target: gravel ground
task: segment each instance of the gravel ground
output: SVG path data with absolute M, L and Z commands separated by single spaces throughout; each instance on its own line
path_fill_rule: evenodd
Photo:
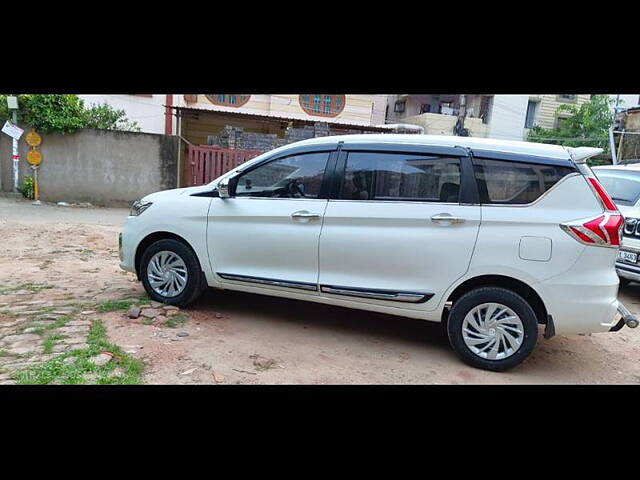
M 485 372 L 463 365 L 453 353 L 442 330 L 438 324 L 373 313 L 250 294 L 209 290 L 191 307 L 183 311 L 188 316 L 174 325 L 150 319 L 130 319 L 121 311 L 99 314 L 106 326 L 110 340 L 147 364 L 144 382 L 155 384 L 525 384 L 532 383 L 605 384 L 640 383 L 640 337 L 637 330 L 623 328 L 619 333 L 541 339 L 532 356 L 522 366 L 505 373 Z M 0 289 L 12 288 L 25 283 L 45 284 L 49 287 L 36 292 L 8 293 L 0 296 L 0 310 L 23 309 L 31 302 L 40 301 L 47 305 L 68 305 L 77 302 L 98 302 L 144 295 L 141 286 L 132 275 L 118 269 L 117 235 L 128 211 L 123 209 L 75 208 L 46 205 L 34 206 L 23 200 L 0 198 L 0 228 L 5 248 L 0 251 Z M 640 284 L 621 289 L 620 297 L 633 312 L 640 313 Z M 9 334 L 15 319 L 0 313 L 0 331 Z

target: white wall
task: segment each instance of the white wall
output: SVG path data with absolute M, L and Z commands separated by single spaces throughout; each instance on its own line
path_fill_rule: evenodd
M 522 141 L 524 136 L 524 129 L 526 113 L 529 95 L 494 95 L 489 124 L 489 138 L 505 140 L 513 140 Z
M 164 134 L 165 132 L 165 114 L 166 94 L 155 94 L 150 97 L 145 97 L 134 95 L 78 95 L 84 100 L 86 108 L 93 104 L 98 104 L 107 103 L 114 108 L 125 110 L 128 119 L 137 121 L 140 127 L 142 132 Z M 178 103 L 182 96 L 174 94 L 173 99 L 174 106 Z M 175 116 L 173 116 L 173 133 L 176 134 Z
M 620 94 L 620 107 L 624 108 L 624 109 L 636 106 L 640 104 L 640 98 L 639 100 L 640 95 L 636 94 L 637 95 Z M 617 99 L 617 94 L 613 94 L 608 96 L 614 101 L 611 108 L 615 107 L 615 103 L 616 97 Z

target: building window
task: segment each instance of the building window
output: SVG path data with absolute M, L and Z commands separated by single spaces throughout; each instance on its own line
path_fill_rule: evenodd
M 557 101 L 564 102 L 576 102 L 577 100 L 577 95 L 569 94 L 561 94 L 557 96 Z
M 212 103 L 216 105 L 236 107 L 240 107 L 247 103 L 250 99 L 250 95 L 226 94 L 205 94 L 205 97 Z
M 314 94 L 312 95 L 299 95 L 299 103 L 301 107 L 307 114 L 315 116 L 335 117 L 343 111 L 345 106 L 345 95 L 336 95 Z
M 557 117 L 556 119 L 556 123 L 555 128 L 557 129 L 561 129 L 568 119 L 567 117 Z
M 535 117 L 537 112 L 538 102 L 529 100 L 526 113 L 525 128 L 532 128 L 534 125 Z
M 405 112 L 406 105 L 406 101 L 396 101 L 394 107 L 394 112 L 397 113 L 401 113 Z

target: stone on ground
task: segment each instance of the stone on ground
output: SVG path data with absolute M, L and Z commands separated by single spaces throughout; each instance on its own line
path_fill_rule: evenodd
M 141 311 L 141 315 L 148 318 L 153 318 L 161 314 L 161 311 L 157 309 L 149 308 L 151 309 L 142 309 Z
M 105 353 L 101 353 L 101 354 L 95 356 L 89 359 L 90 362 L 97 366 L 102 366 L 106 364 L 110 361 L 111 361 L 112 357 L 111 355 Z

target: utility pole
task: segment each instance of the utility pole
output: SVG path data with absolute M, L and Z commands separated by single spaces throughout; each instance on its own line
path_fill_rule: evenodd
M 458 118 L 456 124 L 454 128 L 454 135 L 461 136 L 466 136 L 465 134 L 464 123 L 466 115 L 466 95 L 460 95 Z
M 13 175 L 13 192 L 18 194 L 18 185 L 19 187 L 18 178 L 19 162 L 18 141 L 17 137 L 12 137 L 12 153 Z M 8 108 L 12 113 L 12 121 L 13 125 L 17 125 L 17 111 L 18 107 L 17 96 L 10 95 L 12 96 L 7 96 L 7 104 Z
M 616 101 L 614 109 L 614 113 L 613 122 L 609 129 L 609 140 L 613 165 L 617 165 L 619 161 L 617 153 L 621 150 L 616 151 L 616 148 L 614 138 L 614 133 L 613 129 L 615 125 L 618 113 L 618 109 L 620 97 L 619 93 L 616 97 Z M 622 140 L 622 136 L 621 134 L 620 145 Z
M 18 141 L 15 137 L 12 140 L 12 148 L 13 170 L 13 192 L 16 193 L 18 192 L 19 180 L 19 160 L 20 158 L 18 150 Z M 14 109 L 12 113 L 12 123 L 17 126 L 17 109 Z

